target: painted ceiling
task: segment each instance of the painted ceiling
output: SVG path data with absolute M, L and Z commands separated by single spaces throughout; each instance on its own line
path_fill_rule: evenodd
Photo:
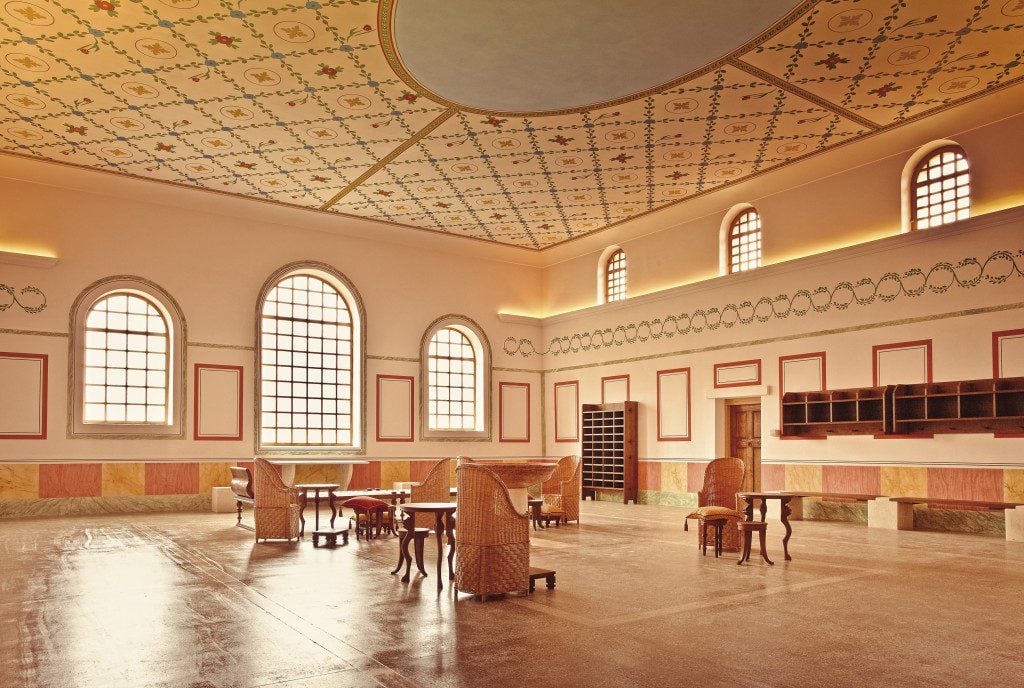
M 495 242 L 540 249 L 582 236 L 1015 83 L 1024 76 L 1024 0 L 826 0 L 802 2 L 750 41 L 669 82 L 604 103 L 545 112 L 494 112 L 431 92 L 402 61 L 400 0 L 311 0 L 307 2 L 184 0 L 0 0 L 0 151 Z M 481 26 L 478 49 L 487 51 L 487 37 L 502 26 Z M 573 31 L 573 17 L 566 16 L 565 31 Z

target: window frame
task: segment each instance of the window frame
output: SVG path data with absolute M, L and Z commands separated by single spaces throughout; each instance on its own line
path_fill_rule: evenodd
M 439 439 L 454 441 L 490 441 L 492 437 L 492 368 L 491 347 L 484 331 L 476 322 L 465 316 L 454 314 L 448 314 L 437 319 L 428 326 L 421 340 L 420 351 L 420 438 L 424 440 Z M 429 345 L 435 334 L 440 330 L 449 327 L 455 329 L 468 338 L 477 355 L 477 371 L 476 387 L 479 404 L 477 415 L 481 420 L 483 428 L 476 430 L 439 430 L 430 428 L 429 400 L 430 396 L 429 371 Z
M 187 377 L 185 373 L 187 338 L 187 326 L 179 305 L 162 287 L 141 277 L 119 274 L 96 281 L 79 294 L 70 310 L 69 327 L 70 334 L 69 357 L 71 368 L 68 383 L 68 439 L 92 438 L 107 439 L 185 439 Z M 101 300 L 117 293 L 134 294 L 149 301 L 162 315 L 168 329 L 167 374 L 168 388 L 167 401 L 168 405 L 167 422 L 161 423 L 139 422 L 84 422 L 86 320 L 93 307 Z
M 972 197 L 971 190 L 971 162 L 961 145 L 951 142 L 947 142 L 936 146 L 927 148 L 925 153 L 914 163 L 907 182 L 906 204 L 908 216 L 909 231 L 924 231 L 954 224 L 970 218 Z M 917 216 L 919 207 L 917 191 L 920 186 L 927 186 L 936 181 L 941 181 L 948 178 L 956 178 L 964 173 L 954 170 L 953 175 L 945 176 L 921 184 L 917 181 L 920 173 L 930 166 L 931 161 L 947 153 L 953 153 L 959 155 L 966 164 L 967 184 L 967 204 L 966 208 L 967 216 L 963 218 L 956 218 L 948 222 L 944 221 L 923 228 L 918 226 L 919 220 Z M 940 211 L 938 218 L 947 213 Z M 936 216 L 929 215 L 929 222 Z M 958 184 L 954 184 L 954 190 L 959 188 Z M 954 210 L 954 214 L 958 214 L 959 210 Z M 927 207 L 931 207 L 930 202 Z
M 599 258 L 597 265 L 597 301 L 598 305 L 602 305 L 610 303 L 619 303 L 628 299 L 628 262 L 624 249 L 618 245 L 611 245 L 604 249 Z M 609 267 L 613 258 L 619 254 L 620 252 L 626 260 L 624 287 L 624 292 L 622 297 L 613 301 L 608 300 Z
M 726 274 L 736 274 L 753 271 L 763 266 L 763 255 L 764 237 L 763 220 L 759 211 L 753 206 L 746 206 L 734 212 L 728 223 L 728 229 L 724 245 L 726 269 Z M 757 234 L 757 244 L 756 265 L 739 269 L 733 255 L 733 239 L 738 236 L 746 236 Z M 751 230 L 739 232 L 740 226 L 745 222 L 745 218 L 752 213 L 756 220 L 756 230 Z M 741 262 L 750 262 L 746 259 L 741 259 Z
M 277 456 L 364 455 L 366 451 L 366 333 L 367 329 L 365 308 L 359 292 L 345 275 L 330 265 L 315 261 L 299 261 L 283 266 L 270 275 L 263 285 L 256 301 L 254 323 L 254 349 L 255 361 L 253 377 L 254 398 L 253 403 L 254 414 L 253 419 L 254 444 L 256 456 Z M 263 307 L 269 292 L 285 279 L 300 275 L 309 275 L 327 282 L 336 289 L 347 304 L 352 318 L 352 398 L 351 402 L 352 418 L 352 445 L 285 445 L 265 444 L 262 439 L 262 382 L 263 348 L 261 343 Z

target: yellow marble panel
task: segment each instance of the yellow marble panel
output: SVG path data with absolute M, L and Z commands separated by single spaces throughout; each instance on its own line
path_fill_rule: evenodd
M 336 483 L 340 484 L 339 477 L 339 465 L 317 464 L 298 464 L 295 468 L 295 477 L 294 484 L 331 484 Z
M 410 465 L 408 461 L 381 461 L 381 482 L 380 487 L 390 489 L 395 482 L 410 482 Z
M 823 489 L 822 464 L 786 464 L 785 477 L 785 490 L 793 491 L 821 492 Z
M 0 500 L 36 499 L 39 497 L 39 464 L 0 464 Z
M 199 494 L 210 494 L 213 487 L 223 487 L 230 486 L 231 482 L 231 474 L 229 468 L 234 464 L 230 462 L 201 462 L 199 465 Z
M 922 497 L 928 496 L 927 467 L 899 466 L 882 466 L 881 471 L 881 493 L 887 496 Z
M 1013 502 L 1024 503 L 1024 469 L 1004 469 L 1004 500 L 1008 502 Z
M 661 492 L 668 492 L 683 493 L 688 492 L 687 464 L 683 462 L 670 462 L 666 461 L 661 464 Z
M 101 474 L 101 496 L 136 496 L 145 494 L 145 463 L 103 463 Z

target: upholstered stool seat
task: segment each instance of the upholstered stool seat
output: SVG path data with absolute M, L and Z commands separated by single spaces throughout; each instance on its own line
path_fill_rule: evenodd
M 352 509 L 355 513 L 354 519 L 356 530 L 357 539 L 364 534 L 368 540 L 380 535 L 381 530 L 385 528 L 385 523 L 389 532 L 393 532 L 393 507 L 386 502 L 372 497 L 362 496 L 348 499 L 340 506 Z M 376 536 L 373 532 L 376 527 Z

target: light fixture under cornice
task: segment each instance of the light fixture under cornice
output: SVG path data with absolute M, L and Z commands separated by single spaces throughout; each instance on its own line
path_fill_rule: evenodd
M 51 268 L 55 266 L 59 261 L 58 257 L 53 256 L 11 251 L 0 250 L 0 264 L 23 266 L 28 267 Z

